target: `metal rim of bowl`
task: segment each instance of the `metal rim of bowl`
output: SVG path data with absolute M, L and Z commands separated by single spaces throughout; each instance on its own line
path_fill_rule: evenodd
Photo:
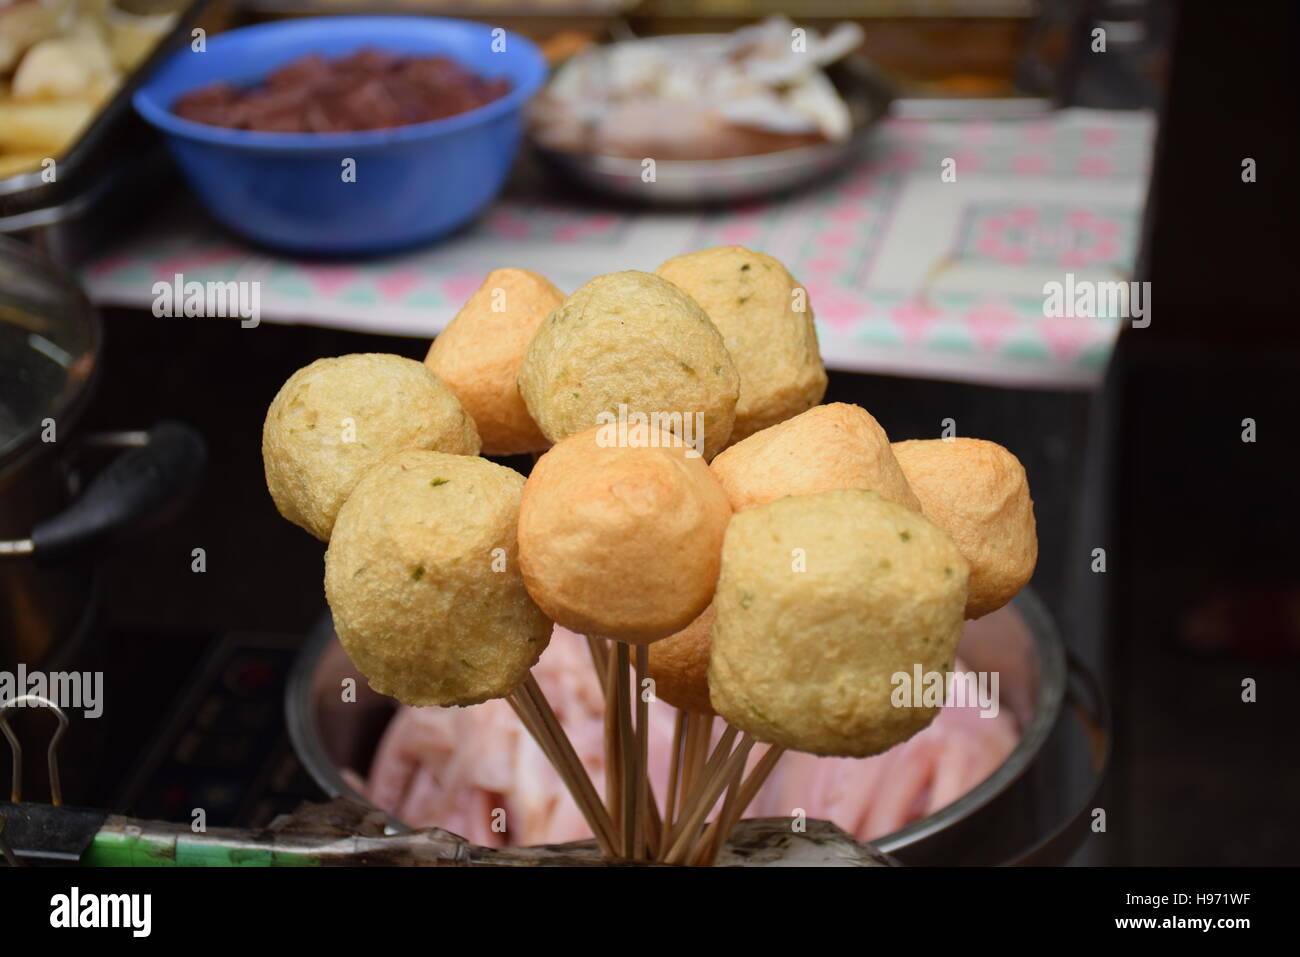
M 533 137 L 529 144 L 540 160 L 575 185 L 619 199 L 668 207 L 706 203 L 727 203 L 753 201 L 787 192 L 814 181 L 819 175 L 844 167 L 856 156 L 865 151 L 874 127 L 860 129 L 847 141 L 812 145 L 762 154 L 713 160 L 656 160 L 656 176 L 653 190 L 641 178 L 641 161 L 596 154 L 577 154 L 544 146 Z
M 1067 677 L 1066 656 L 1063 638 L 1041 600 L 1027 587 L 1010 603 L 1023 618 L 1036 654 L 1038 690 L 1032 718 L 1009 756 L 994 772 L 952 803 L 907 826 L 871 842 L 885 854 L 901 850 L 951 826 L 988 805 L 1022 777 L 1041 750 L 1061 715 Z M 299 652 L 286 682 L 285 715 L 291 743 L 313 780 L 330 797 L 345 797 L 373 807 L 369 799 L 348 785 L 323 746 L 312 705 L 312 689 L 316 667 L 334 634 L 328 614 L 315 628 Z M 393 830 L 411 830 L 409 826 L 388 814 L 388 821 Z
M 60 286 L 66 293 L 79 322 L 84 323 L 87 333 L 87 352 L 95 358 L 90 376 L 76 388 L 62 392 L 48 413 L 48 417 L 55 419 L 63 431 L 70 429 L 80 417 L 99 379 L 103 331 L 99 315 L 71 273 L 56 264 L 33 247 L 8 237 L 0 236 L 0 258 L 19 261 L 33 273 L 39 274 L 52 285 Z M 34 440 L 40 429 L 39 423 L 30 427 L 0 448 L 0 476 L 5 474 L 41 452 L 43 448 Z
M 1018 781 L 1037 757 L 1061 714 L 1066 688 L 1067 672 L 1064 642 L 1051 616 L 1035 593 L 1026 587 L 1013 599 L 1012 605 L 1023 618 L 1031 635 L 1038 662 L 1038 692 L 1031 721 L 1021 731 L 1021 738 L 1009 756 L 986 778 L 958 799 L 917 821 L 872 842 L 881 852 L 890 853 L 901 850 L 947 828 L 988 805 Z
M 702 160 L 655 160 L 656 177 L 665 173 L 672 179 L 704 181 L 787 171 L 792 168 L 810 167 L 823 162 L 833 162 L 843 155 L 863 146 L 872 127 L 868 125 L 855 131 L 848 140 L 837 143 L 821 143 L 753 155 Z M 549 147 L 535 141 L 533 147 L 546 158 L 599 176 L 640 181 L 643 161 L 619 156 L 582 153 Z

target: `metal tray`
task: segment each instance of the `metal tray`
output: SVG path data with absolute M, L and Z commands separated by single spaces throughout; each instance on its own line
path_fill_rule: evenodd
M 649 184 L 642 179 L 642 160 L 549 148 L 530 136 L 532 148 L 544 164 L 572 183 L 604 194 L 654 205 L 676 205 L 744 201 L 784 192 L 821 179 L 863 152 L 877 123 L 886 116 L 895 97 L 892 87 L 864 56 L 851 56 L 828 67 L 826 73 L 848 105 L 853 118 L 853 132 L 847 140 L 749 156 L 710 160 L 657 160 L 655 181 Z M 707 35 L 682 35 L 690 39 Z
M 74 264 L 97 246 L 100 238 L 116 232 L 120 223 L 139 216 L 142 196 L 158 193 L 159 175 L 166 176 L 166 166 L 161 160 L 161 144 L 154 132 L 134 112 L 130 99 L 140 84 L 178 45 L 189 40 L 190 31 L 211 0 L 191 0 L 181 8 L 176 23 L 141 64 L 126 79 L 69 150 L 58 161 L 59 176 L 55 182 L 43 182 L 40 171 L 23 173 L 0 180 L 0 232 L 33 243 L 64 264 Z

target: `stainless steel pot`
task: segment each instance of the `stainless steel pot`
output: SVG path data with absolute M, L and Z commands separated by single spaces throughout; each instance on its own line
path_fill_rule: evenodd
M 201 472 L 206 452 L 200 436 L 179 423 L 160 423 L 151 430 L 82 435 L 77 428 L 100 374 L 101 327 L 98 317 L 73 278 L 29 246 L 0 237 L 0 669 L 22 663 L 33 667 L 50 663 L 57 651 L 71 648 L 87 630 L 93 608 L 94 578 L 90 557 L 120 537 L 140 530 L 190 487 Z M 128 448 L 83 488 L 76 458 L 89 446 Z
M 1001 707 L 1010 709 L 1022 730 L 1019 744 L 996 771 L 953 804 L 873 843 L 905 864 L 961 865 L 1065 862 L 1086 831 L 1087 815 L 1107 762 L 1110 727 L 1105 702 L 1096 684 L 1068 653 L 1046 610 L 1033 594 L 1025 591 L 1009 606 L 967 626 L 958 653 L 973 671 L 999 671 Z M 304 645 L 288 681 L 285 718 L 298 757 L 326 794 L 369 804 L 345 779 L 344 768 L 365 775 L 382 732 L 396 708 L 393 700 L 374 692 L 347 658 L 326 618 Z M 358 701 L 342 708 L 338 705 L 341 680 L 355 678 Z

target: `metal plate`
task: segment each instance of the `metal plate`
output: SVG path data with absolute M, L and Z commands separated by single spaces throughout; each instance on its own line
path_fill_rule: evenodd
M 642 160 L 557 149 L 546 146 L 531 137 L 532 147 L 545 164 L 569 181 L 603 194 L 655 205 L 675 205 L 743 201 L 784 192 L 820 179 L 863 152 L 877 123 L 887 114 L 895 94 L 887 82 L 863 56 L 851 56 L 828 67 L 825 71 L 848 106 L 853 119 L 853 132 L 845 142 L 827 143 L 756 155 L 712 160 L 656 160 L 654 183 L 642 179 Z M 713 34 L 661 38 L 655 42 L 693 43 L 715 39 Z
M 22 173 L 0 180 L 0 231 L 29 236 L 33 231 L 77 218 L 89 218 L 100 195 L 97 191 L 105 179 L 117 177 L 123 168 L 141 164 L 142 154 L 159 143 L 151 130 L 137 117 L 131 105 L 132 94 L 154 68 L 180 44 L 188 40 L 189 32 L 211 0 L 192 0 L 177 5 L 178 17 L 172 29 L 160 39 L 152 51 L 124 81 L 68 150 L 58 160 L 58 179 L 54 182 L 44 181 L 40 170 Z M 93 197 L 91 202 L 77 202 L 86 197 Z

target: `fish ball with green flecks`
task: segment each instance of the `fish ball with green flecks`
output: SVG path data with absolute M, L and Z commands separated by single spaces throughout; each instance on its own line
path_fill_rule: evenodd
M 406 449 L 431 449 L 456 454 L 477 455 L 481 447 L 474 423 L 450 389 L 421 362 L 390 354 L 354 354 L 318 360 L 292 374 L 271 402 L 263 427 L 262 450 L 267 486 L 281 515 L 327 542 L 339 510 L 365 471 L 391 453 Z
M 524 478 L 513 470 L 476 457 L 412 450 L 392 455 L 364 475 L 340 511 L 326 556 L 325 588 L 340 643 L 374 689 L 413 706 L 470 705 L 509 694 L 524 680 L 548 643 L 553 625 L 526 592 L 518 565 L 517 525 Z
M 569 296 L 542 324 L 527 348 L 517 385 L 530 413 L 546 437 L 554 443 L 607 422 L 610 417 L 646 416 L 651 426 L 689 434 L 708 460 L 726 446 L 732 433 L 740 385 L 737 370 L 720 333 L 703 309 L 676 285 L 645 272 L 625 271 L 596 277 Z
M 713 708 L 730 723 L 760 740 L 820 755 L 867 756 L 884 751 L 928 726 L 939 708 L 894 704 L 895 674 L 950 672 L 963 625 L 969 566 L 950 538 L 918 513 L 865 490 L 850 489 L 786 497 L 735 514 L 725 536 L 712 631 L 708 681 Z

